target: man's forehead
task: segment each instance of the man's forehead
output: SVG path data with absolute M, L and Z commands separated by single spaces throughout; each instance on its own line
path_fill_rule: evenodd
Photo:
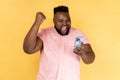
M 69 18 L 69 16 L 70 18 L 69 13 L 63 12 L 57 12 L 55 15 L 56 18 Z

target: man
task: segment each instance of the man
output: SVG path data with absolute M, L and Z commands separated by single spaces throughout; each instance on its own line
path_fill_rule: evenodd
M 36 15 L 36 19 L 33 25 L 28 33 L 25 38 L 23 47 L 25 52 L 30 54 L 33 53 L 34 53 L 40 50 L 41 51 L 40 62 L 39 72 L 38 73 L 37 80 L 80 80 L 80 57 L 81 57 L 84 63 L 88 64 L 93 62 L 95 57 L 95 55 L 90 45 L 88 40 L 84 34 L 80 31 L 76 29 L 71 27 L 71 19 L 69 13 L 68 7 L 64 6 L 59 6 L 54 8 L 54 19 L 53 17 L 54 26 L 38 31 L 40 26 L 46 18 L 44 14 L 42 12 L 38 12 Z M 85 39 L 80 43 L 81 47 L 76 47 L 74 46 L 75 42 L 75 39 L 78 37 L 82 37 Z

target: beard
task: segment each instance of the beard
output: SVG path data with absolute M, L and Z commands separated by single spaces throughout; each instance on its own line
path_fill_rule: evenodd
M 54 26 L 56 30 L 58 33 L 59 34 L 63 36 L 68 35 L 69 34 L 70 28 L 69 26 L 66 26 L 65 31 L 66 29 L 65 33 L 62 32 L 63 28 L 62 26 L 59 30 L 56 26 Z

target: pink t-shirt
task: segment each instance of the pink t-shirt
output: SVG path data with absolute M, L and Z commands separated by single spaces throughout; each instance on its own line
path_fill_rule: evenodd
M 38 33 L 38 37 L 43 41 L 43 49 L 41 50 L 40 61 L 39 71 L 37 76 L 37 80 L 80 80 L 80 57 L 73 52 L 74 46 L 75 38 L 80 36 L 84 37 L 84 39 L 83 43 L 89 43 L 88 39 L 86 37 L 82 31 L 81 33 L 81 31 L 74 28 L 71 28 L 69 34 L 64 36 L 59 35 L 55 29 L 54 27 L 49 27 L 51 28 L 47 28 L 42 30 Z

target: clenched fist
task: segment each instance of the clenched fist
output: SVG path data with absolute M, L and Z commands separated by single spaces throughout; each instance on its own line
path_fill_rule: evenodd
M 45 15 L 41 12 L 37 12 L 36 17 L 36 18 L 35 22 L 40 25 L 40 23 L 41 25 L 46 18 Z

